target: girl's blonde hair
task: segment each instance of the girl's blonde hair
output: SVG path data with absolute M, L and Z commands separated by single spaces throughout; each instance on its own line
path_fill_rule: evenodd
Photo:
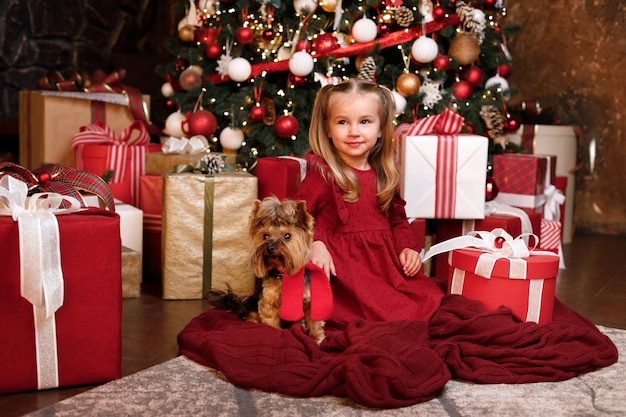
M 377 182 L 377 194 L 378 206 L 382 212 L 386 213 L 393 197 L 397 190 L 399 179 L 399 171 L 397 167 L 393 137 L 394 132 L 393 119 L 395 107 L 392 94 L 389 89 L 366 80 L 356 79 L 351 79 L 336 85 L 327 84 L 318 92 L 313 108 L 309 133 L 309 139 L 311 151 L 324 159 L 328 165 L 336 183 L 344 192 L 344 200 L 350 202 L 358 200 L 360 193 L 360 187 L 357 177 L 351 168 L 342 160 L 327 133 L 327 125 L 329 114 L 329 104 L 332 97 L 339 94 L 371 94 L 379 100 L 379 115 L 381 123 L 381 136 L 378 140 L 368 156 L 368 162 L 376 174 Z M 333 180 L 327 176 L 326 180 Z

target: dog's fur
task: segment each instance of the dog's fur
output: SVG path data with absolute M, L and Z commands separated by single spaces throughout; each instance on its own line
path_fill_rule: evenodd
M 306 209 L 306 201 L 280 200 L 275 197 L 267 197 L 263 201 L 255 199 L 249 221 L 249 234 L 251 239 L 250 266 L 261 283 L 254 295 L 249 297 L 240 297 L 234 294 L 230 288 L 226 291 L 214 290 L 209 291 L 206 298 L 210 305 L 237 312 L 240 318 L 254 322 L 264 323 L 276 328 L 281 328 L 280 310 L 281 306 L 282 276 L 294 274 L 304 267 L 310 252 L 313 235 L 313 217 Z M 306 279 L 303 302 L 305 317 L 302 322 L 303 329 L 319 344 L 324 338 L 323 322 L 310 320 L 310 288 Z

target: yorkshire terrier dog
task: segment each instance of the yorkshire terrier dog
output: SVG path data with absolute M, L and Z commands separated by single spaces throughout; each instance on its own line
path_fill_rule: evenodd
M 209 291 L 206 298 L 210 305 L 231 310 L 237 312 L 240 318 L 253 322 L 264 323 L 276 328 L 281 328 L 281 321 L 290 322 L 300 321 L 306 333 L 318 343 L 322 342 L 325 336 L 323 326 L 332 313 L 332 295 L 329 281 L 324 271 L 308 261 L 313 235 L 314 218 L 306 209 L 306 201 L 282 200 L 275 197 L 268 197 L 263 200 L 255 200 L 249 220 L 249 232 L 251 240 L 250 265 L 261 285 L 257 285 L 258 289 L 252 297 L 239 297 L 230 290 L 226 291 L 214 290 Z

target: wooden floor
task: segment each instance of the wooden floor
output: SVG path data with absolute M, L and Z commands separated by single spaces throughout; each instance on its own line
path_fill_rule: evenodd
M 578 234 L 571 244 L 565 245 L 564 250 L 567 269 L 561 271 L 557 280 L 557 297 L 567 305 L 586 316 L 599 325 L 626 329 L 626 237 Z M 207 305 L 202 300 L 180 301 L 165 301 L 160 299 L 157 281 L 153 279 L 145 284 L 140 298 L 123 300 L 123 329 L 122 375 L 128 375 L 173 358 L 177 355 L 176 336 L 189 320 L 206 309 Z M 51 405 L 68 397 L 92 388 L 92 386 L 0 395 L 0 417 L 20 416 Z

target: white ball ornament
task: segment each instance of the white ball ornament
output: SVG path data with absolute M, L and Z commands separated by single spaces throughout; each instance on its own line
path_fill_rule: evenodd
M 423 36 L 414 41 L 411 50 L 411 56 L 417 61 L 421 63 L 428 63 L 433 61 L 438 55 L 439 51 L 438 46 L 436 41 L 431 38 Z
M 290 72 L 297 76 L 303 77 L 309 75 L 313 71 L 314 65 L 314 61 L 312 56 L 308 52 L 304 51 L 298 51 L 292 55 L 289 61 L 289 68 Z
M 169 82 L 165 82 L 161 87 L 161 94 L 165 97 L 169 97 L 173 95 L 174 94 L 174 90 L 172 84 Z
M 507 90 L 509 89 L 509 85 L 506 79 L 504 78 L 499 75 L 495 75 L 487 80 L 485 84 L 485 88 L 488 89 L 494 87 L 499 86 L 502 91 Z
M 352 29 L 352 37 L 356 42 L 363 43 L 371 41 L 375 39 L 377 35 L 378 31 L 377 25 L 373 20 L 363 17 L 355 22 Z
M 239 149 L 242 145 L 244 141 L 245 136 L 242 130 L 238 128 L 229 127 L 225 127 L 220 133 L 219 138 L 220 143 L 223 149 L 228 150 L 235 151 Z
M 249 79 L 252 71 L 252 67 L 248 60 L 242 57 L 238 57 L 233 59 L 228 65 L 228 76 L 234 81 L 239 82 L 243 82 Z
M 178 138 L 184 137 L 185 135 L 182 128 L 183 123 L 185 119 L 185 115 L 178 111 L 169 115 L 166 119 L 165 124 L 164 131 L 167 135 L 172 136 Z
M 294 8 L 296 12 L 303 13 L 312 13 L 317 9 L 318 5 L 318 1 L 316 0 L 294 0 L 293 3 Z
M 392 89 L 392 95 L 394 102 L 395 110 L 395 114 L 397 115 L 403 113 L 406 107 L 407 103 L 407 101 L 405 97 L 404 97 L 394 89 L 393 91 Z

